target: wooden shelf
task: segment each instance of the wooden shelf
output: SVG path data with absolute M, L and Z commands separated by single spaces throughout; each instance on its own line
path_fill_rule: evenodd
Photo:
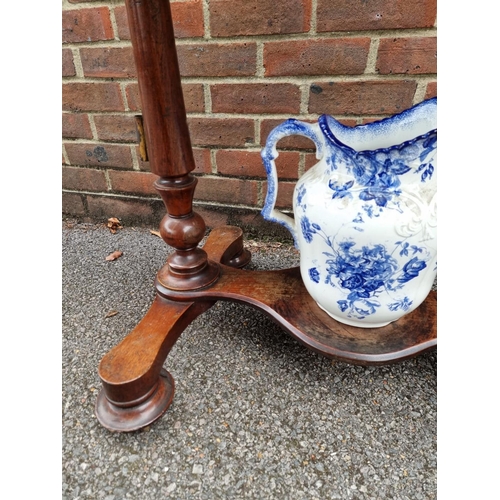
M 437 293 L 432 291 L 421 305 L 411 313 L 384 327 L 376 328 L 360 328 L 346 325 L 336 321 L 320 308 L 308 293 L 303 283 L 298 267 L 284 270 L 270 271 L 246 271 L 221 265 L 221 275 L 216 283 L 204 290 L 190 291 L 177 293 L 164 287 L 161 282 L 161 277 L 157 278 L 156 284 L 158 293 L 164 297 L 174 301 L 221 300 L 234 301 L 250 305 L 262 311 L 293 336 L 309 348 L 326 356 L 357 364 L 384 364 L 399 361 L 436 347 L 437 342 L 436 321 Z M 205 247 L 210 259 L 211 253 L 212 241 L 224 246 L 224 236 L 231 230 L 238 231 L 238 228 L 223 227 L 213 230 Z

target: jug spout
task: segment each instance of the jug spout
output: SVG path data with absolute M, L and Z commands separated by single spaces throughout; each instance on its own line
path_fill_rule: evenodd
M 353 127 L 349 127 L 342 124 L 329 115 L 320 116 L 319 123 L 323 133 L 333 147 L 349 148 L 357 152 L 390 149 L 408 144 L 420 137 L 437 130 L 437 98 L 432 98 L 398 114 L 381 120 Z

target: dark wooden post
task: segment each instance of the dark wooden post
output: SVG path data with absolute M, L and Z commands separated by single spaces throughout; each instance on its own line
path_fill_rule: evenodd
M 164 241 L 175 249 L 158 275 L 159 282 L 167 288 L 175 290 L 190 290 L 204 287 L 214 282 L 219 274 L 218 264 L 208 261 L 206 252 L 197 246 L 205 235 L 206 226 L 202 218 L 191 209 L 197 179 L 190 174 L 195 166 L 187 123 L 169 1 L 165 0 L 127 0 L 126 5 L 142 104 L 145 136 L 152 172 L 160 176 L 155 185 L 163 200 L 168 213 L 161 222 L 160 232 Z

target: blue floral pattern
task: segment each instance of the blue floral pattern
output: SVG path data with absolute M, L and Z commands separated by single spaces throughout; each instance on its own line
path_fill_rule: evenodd
M 301 220 L 301 227 L 302 233 L 305 239 L 308 243 L 312 242 L 312 238 L 314 234 L 316 234 L 317 231 L 321 229 L 319 225 L 314 223 L 312 225 L 309 220 L 306 216 L 303 216 Z
M 301 273 L 307 289 L 316 302 L 336 319 L 351 325 L 371 327 L 382 326 L 413 310 L 424 300 L 425 289 L 432 284 L 436 261 L 437 198 L 436 193 L 437 129 L 430 129 L 435 124 L 437 100 L 433 98 L 392 117 L 357 127 L 346 127 L 328 115 L 322 115 L 315 125 L 292 119 L 286 121 L 271 132 L 261 153 L 268 177 L 268 190 L 262 213 L 265 219 L 282 224 L 293 234 L 295 244 L 301 253 Z M 301 135 L 315 142 L 318 163 L 298 180 L 294 195 L 294 218 L 276 209 L 278 179 L 275 161 L 278 155 L 277 142 L 287 135 Z
M 437 132 L 434 131 L 416 142 L 401 148 L 391 155 L 377 151 L 364 151 L 358 152 L 345 148 L 336 152 L 329 166 L 332 171 L 336 170 L 339 163 L 343 163 L 347 172 L 355 178 L 345 182 L 340 182 L 336 179 L 331 179 L 328 184 L 332 192 L 332 199 L 352 198 L 355 193 L 359 199 L 368 203 L 363 207 L 369 217 L 377 216 L 385 207 L 400 210 L 398 197 L 401 193 L 402 177 L 410 172 L 420 174 L 421 182 L 429 181 L 432 177 L 434 170 L 433 162 L 437 146 Z
M 309 276 L 312 281 L 316 283 L 319 283 L 320 279 L 320 275 L 316 267 L 309 269 Z
M 428 254 L 423 247 L 411 246 L 405 241 L 399 241 L 395 243 L 395 247 L 391 252 L 382 244 L 358 246 L 355 241 L 349 239 L 336 242 L 334 237 L 330 237 L 324 233 L 318 224 L 311 223 L 304 215 L 301 220 L 303 235 L 307 242 L 311 243 L 315 234 L 319 235 L 324 241 L 329 250 L 322 253 L 327 256 L 326 263 L 326 275 L 322 278 L 317 268 L 309 268 L 309 277 L 313 282 L 318 283 L 323 279 L 325 283 L 338 288 L 343 292 L 345 298 L 337 301 L 338 306 L 341 312 L 346 313 L 348 318 L 363 319 L 370 315 L 374 314 L 381 305 L 377 298 L 382 293 L 391 293 L 402 289 L 404 284 L 417 277 L 421 271 L 427 267 Z M 395 300 L 387 306 L 391 311 L 401 310 L 406 311 L 413 303 L 407 296 Z M 392 255 L 399 248 L 399 256 L 410 256 L 409 260 L 402 265 Z M 408 255 L 410 250 L 414 254 L 425 254 L 424 257 Z

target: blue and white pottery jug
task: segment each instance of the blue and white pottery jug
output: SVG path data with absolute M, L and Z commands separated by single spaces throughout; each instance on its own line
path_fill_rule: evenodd
M 305 287 L 318 305 L 337 321 L 357 327 L 382 327 L 417 308 L 427 296 L 436 277 L 437 257 L 437 199 L 436 164 L 437 142 L 437 97 L 423 102 L 401 113 L 380 121 L 354 127 L 344 126 L 328 115 L 322 115 L 314 125 L 289 118 L 270 133 L 262 155 L 268 178 L 268 191 L 262 214 L 265 219 L 282 224 L 290 231 L 300 252 L 300 270 Z M 302 176 L 295 187 L 293 201 L 294 219 L 275 209 L 278 185 L 275 161 L 278 155 L 276 144 L 282 138 L 291 135 L 302 135 L 314 141 L 319 162 Z

